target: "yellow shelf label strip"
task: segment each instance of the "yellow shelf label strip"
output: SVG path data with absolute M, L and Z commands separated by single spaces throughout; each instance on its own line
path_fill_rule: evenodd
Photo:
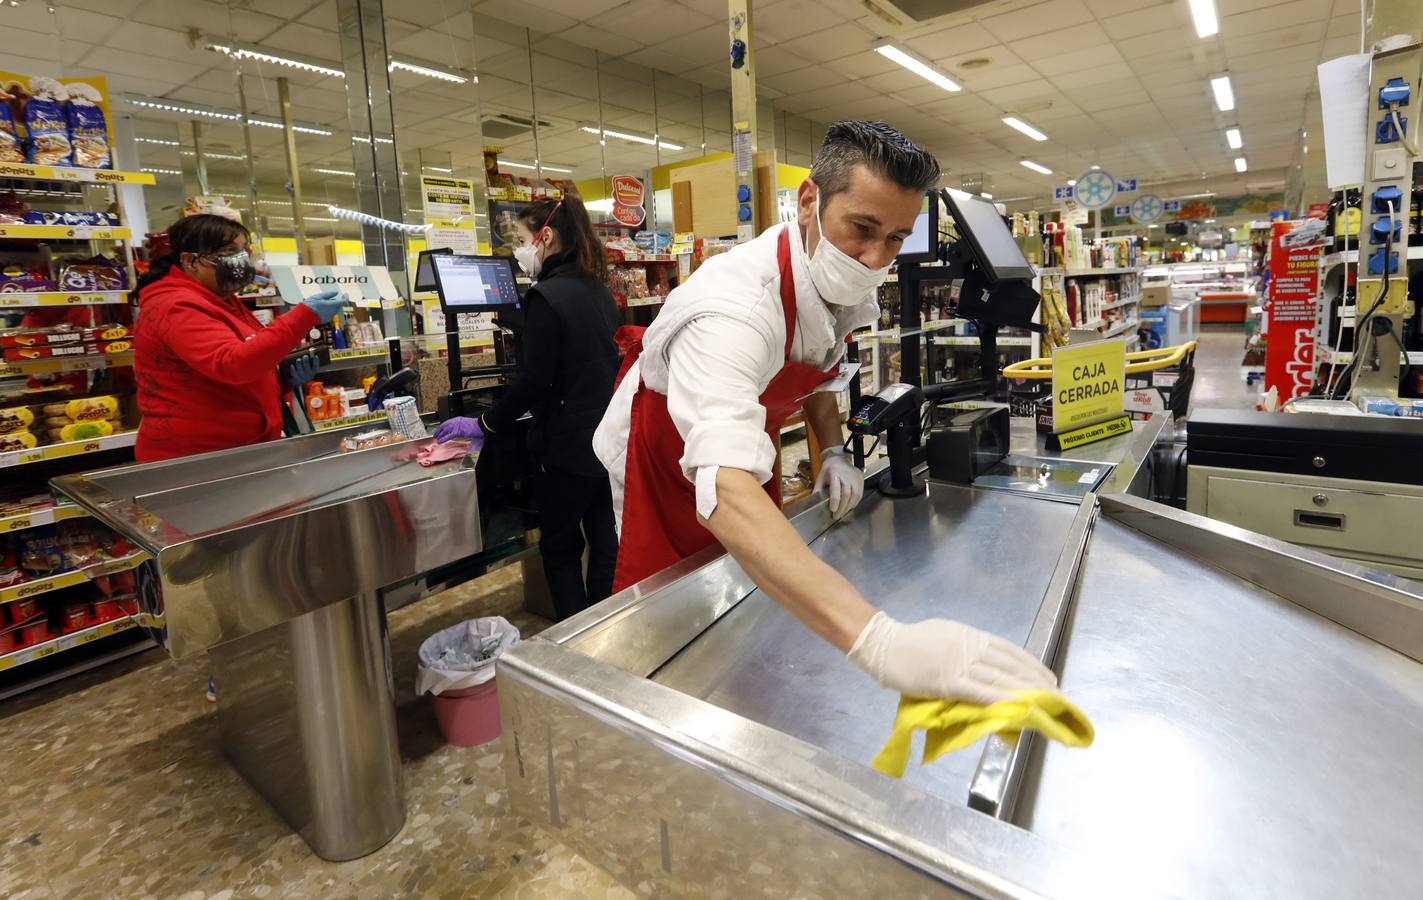
M 0 656 L 0 671 L 42 659 L 62 651 L 67 650 L 135 628 L 138 624 L 130 617 L 125 617 L 100 624 L 29 647 Z
M 128 302 L 127 291 L 90 291 L 88 292 L 12 292 L 0 293 L 0 307 L 36 307 L 123 304 Z
M 113 171 L 113 170 L 40 165 L 17 163 L 0 164 L 0 177 L 110 184 L 127 184 L 152 185 L 156 183 L 154 175 L 150 173 Z
M 52 225 L 30 225 L 0 225 L 0 238 L 64 239 L 83 240 L 120 240 L 127 239 L 132 235 L 129 228 L 121 226 Z

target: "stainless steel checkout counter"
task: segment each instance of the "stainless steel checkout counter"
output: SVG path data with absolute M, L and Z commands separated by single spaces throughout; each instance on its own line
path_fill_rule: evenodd
M 930 482 L 922 495 L 895 501 L 871 489 L 847 521 L 832 524 L 822 500 L 794 509 L 791 520 L 815 552 L 897 619 L 949 616 L 1019 641 L 1056 669 L 1064 692 L 1096 725 L 1094 746 L 1071 750 L 1028 735 L 1015 747 L 993 737 L 892 780 L 868 764 L 890 733 L 898 697 L 880 688 L 761 593 L 734 561 L 713 547 L 516 646 L 498 663 L 507 775 L 512 807 L 641 893 L 662 897 L 1256 897 L 1418 896 L 1415 837 L 1423 819 L 1423 767 L 1416 763 L 1423 699 L 1423 586 L 1146 500 L 1151 448 L 1167 423 L 1160 417 L 1127 435 L 1065 454 L 1085 466 L 1063 467 L 1025 421 L 1014 421 L 1009 471 L 988 487 Z
M 387 626 L 378 590 L 480 552 L 482 544 L 475 471 L 470 458 L 421 468 L 412 441 L 342 454 L 338 446 L 347 428 L 198 456 L 61 477 L 52 485 L 151 555 L 137 572 L 142 625 L 175 659 L 209 651 L 221 699 L 217 709 L 221 748 L 230 761 L 323 859 L 342 860 L 363 856 L 386 843 L 402 828 L 405 814 Z

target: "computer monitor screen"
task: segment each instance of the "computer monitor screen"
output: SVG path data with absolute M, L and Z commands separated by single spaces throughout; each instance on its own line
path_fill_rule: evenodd
M 924 263 L 936 261 L 937 255 L 938 209 L 939 205 L 937 192 L 928 192 L 925 196 L 913 227 L 913 232 L 904 241 L 897 256 L 899 263 Z
M 520 303 L 511 259 L 507 257 L 489 256 L 431 255 L 430 260 L 434 270 L 441 302 L 446 309 L 457 312 L 470 312 L 499 308 L 517 308 Z
M 433 292 L 438 290 L 438 285 L 435 279 L 435 274 L 430 259 L 430 255 L 447 255 L 452 254 L 452 250 L 446 249 L 425 250 L 419 253 L 413 290 L 417 292 Z
M 953 189 L 944 189 L 945 199 L 961 236 L 967 239 L 990 282 L 1014 279 L 1032 279 L 1035 273 L 999 212 L 992 204 L 973 195 Z

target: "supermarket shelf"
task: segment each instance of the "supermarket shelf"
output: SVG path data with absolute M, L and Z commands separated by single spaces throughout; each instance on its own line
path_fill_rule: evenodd
M 72 649 L 134 628 L 138 626 L 133 618 L 125 616 L 95 625 L 0 656 L 0 672 L 42 659 L 62 651 Z
M 1316 351 L 1316 361 L 1325 364 L 1347 365 L 1353 361 L 1354 351 L 1342 351 L 1336 352 L 1330 347 L 1318 347 Z M 1423 351 L 1412 351 L 1402 355 L 1401 362 L 1408 365 L 1423 365 Z
M 666 298 L 659 296 L 644 298 L 630 298 L 626 300 L 625 306 L 630 308 L 635 307 L 643 307 L 660 305 L 666 302 Z
M 31 580 L 0 589 L 0 604 L 36 596 L 72 586 L 83 584 L 96 578 L 135 568 L 151 556 L 145 551 L 137 550 L 123 557 L 94 564 L 78 569 L 57 574 L 51 577 Z
M 24 450 L 18 450 L 0 453 L 0 468 L 8 467 L 64 458 L 76 455 L 99 452 L 133 446 L 137 437 L 137 431 L 133 430 L 99 438 L 50 445 Z
M 124 291 L 88 291 L 84 292 L 12 292 L 0 293 L 0 307 L 40 307 L 115 304 L 123 304 L 128 302 L 128 293 Z
M 935 345 L 946 346 L 961 346 L 978 347 L 981 339 L 976 335 L 968 336 L 936 336 L 931 339 Z M 1033 342 L 1030 336 L 1000 336 L 997 340 L 998 347 L 1030 347 Z
M 1080 277 L 1127 274 L 1137 273 L 1141 271 L 1140 267 L 1119 268 L 1115 267 L 1096 267 L 1098 268 L 1075 269 L 1066 269 L 1066 277 Z
M 387 363 L 389 359 L 390 352 L 387 346 L 382 345 L 378 347 L 367 347 L 330 351 L 330 362 L 320 366 L 319 372 L 328 372 L 365 367 Z
M 1066 273 L 1066 269 L 1062 267 L 1044 267 L 1036 269 L 1036 270 L 1039 275 L 1062 275 Z
M 1326 268 L 1346 262 L 1351 263 L 1358 263 L 1358 250 L 1349 250 L 1347 251 L 1339 251 L 1326 255 L 1322 258 L 1323 264 Z M 1415 260 L 1423 259 L 1423 245 L 1417 246 L 1408 246 L 1406 259 Z
M 131 237 L 130 228 L 119 226 L 25 225 L 0 225 L 0 239 L 96 240 L 123 240 Z
M 92 169 L 73 167 L 51 166 L 15 163 L 0 164 L 0 178 L 27 178 L 39 180 L 98 183 L 152 185 L 156 183 L 154 175 L 150 173 L 142 173 L 115 171 L 106 169 Z
M 382 411 L 367 412 L 332 420 L 321 421 L 313 423 L 316 431 L 323 431 L 376 422 L 385 422 L 387 418 L 386 413 Z
M 1140 324 L 1139 319 L 1129 319 L 1121 322 L 1102 333 L 1104 337 L 1111 337 L 1119 335 L 1131 330 L 1138 328 Z
M 1099 308 L 1105 310 L 1114 309 L 1126 305 L 1139 302 L 1141 298 L 1140 294 L 1134 295 L 1119 299 L 1110 303 L 1104 304 Z
M 133 366 L 133 352 L 124 352 L 105 355 L 51 358 L 36 360 L 0 362 L 0 377 L 65 373 L 81 371 L 97 371 L 109 368 Z
M 0 532 L 13 532 L 35 527 L 52 524 L 70 519 L 88 517 L 89 513 L 80 507 L 68 505 L 35 510 L 31 512 L 17 513 L 0 517 Z

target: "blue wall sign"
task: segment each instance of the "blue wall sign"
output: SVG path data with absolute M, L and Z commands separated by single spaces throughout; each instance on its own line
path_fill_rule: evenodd
M 1063 201 L 1073 198 L 1073 187 L 1064 185 L 1054 186 L 1054 201 Z

